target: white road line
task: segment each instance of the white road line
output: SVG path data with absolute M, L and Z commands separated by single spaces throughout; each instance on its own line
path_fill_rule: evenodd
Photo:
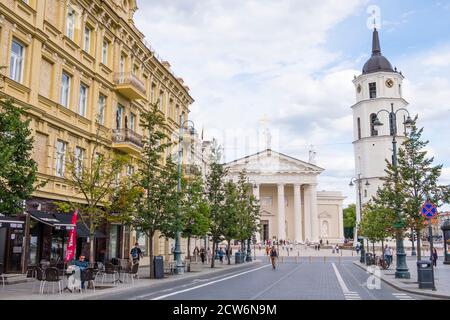
M 332 263 L 333 268 L 336 276 L 343 292 L 345 297 L 345 300 L 362 300 L 360 296 L 357 292 L 350 291 L 346 285 L 344 281 L 335 264 L 336 263 Z
M 152 300 L 159 300 L 172 296 L 182 293 L 194 290 L 217 283 L 231 279 L 242 275 L 260 270 L 264 268 L 271 267 L 271 265 L 266 265 L 259 268 L 247 271 L 234 275 L 228 277 L 213 281 L 197 286 L 188 289 L 182 290 L 168 294 L 151 299 Z
M 336 263 L 332 263 L 332 265 L 334 269 L 335 273 L 339 283 L 344 294 L 351 293 L 346 285 L 339 272 L 335 264 Z

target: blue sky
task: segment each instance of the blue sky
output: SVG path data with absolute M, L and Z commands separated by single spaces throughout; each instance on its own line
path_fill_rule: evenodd
M 264 145 L 257 135 L 263 125 L 261 119 L 266 118 L 273 136 L 272 148 L 307 161 L 311 144 L 317 153 L 317 164 L 326 169 L 320 178 L 320 189 L 342 191 L 347 198 L 346 203 L 354 202 L 354 191 L 347 186 L 354 173 L 352 115 L 351 106 L 356 102 L 352 78 L 359 74 L 371 51 L 371 32 L 366 25 L 368 17 L 367 8 L 372 4 L 381 9 L 381 28 L 380 33 L 383 54 L 406 75 L 404 95 L 410 103 L 410 112 L 419 114 L 419 125 L 425 127 L 425 138 L 430 140 L 429 153 L 445 166 L 442 183 L 450 184 L 450 150 L 448 146 L 450 119 L 450 0 L 398 0 L 394 1 L 340 0 L 309 1 L 305 0 L 138 0 L 139 11 L 135 14 L 136 24 L 159 54 L 170 62 L 176 74 L 184 78 L 195 100 L 190 117 L 199 129 L 204 128 L 207 138 L 216 137 L 225 147 L 227 161 L 262 150 Z

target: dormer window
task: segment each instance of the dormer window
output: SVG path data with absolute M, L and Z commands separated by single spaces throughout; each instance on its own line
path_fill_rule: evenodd
M 374 81 L 373 83 L 369 83 L 369 89 L 370 99 L 374 99 L 377 98 L 377 89 L 376 84 Z

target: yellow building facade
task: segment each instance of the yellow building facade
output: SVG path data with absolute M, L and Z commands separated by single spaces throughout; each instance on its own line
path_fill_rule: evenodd
M 4 98 L 13 97 L 17 105 L 27 108 L 35 141 L 34 158 L 38 165 L 39 179 L 48 183 L 36 193 L 28 205 L 44 210 L 55 201 L 82 201 L 64 179 L 65 159 L 70 151 L 87 159 L 92 153 L 96 132 L 100 130 L 105 150 L 130 154 L 134 158 L 138 157 L 142 148 L 142 130 L 139 124 L 141 111 L 149 108 L 149 103 L 159 102 L 160 111 L 164 114 L 171 131 L 169 136 L 178 133 L 180 116 L 187 120 L 193 99 L 183 81 L 172 73 L 168 62 L 160 61 L 133 22 L 133 15 L 137 9 L 135 0 L 0 0 L 0 86 Z M 126 236 L 121 248 L 121 257 L 127 257 L 127 251 L 136 239 L 136 235 L 128 230 L 120 229 Z M 170 250 L 168 242 L 156 239 L 156 252 L 167 255 Z

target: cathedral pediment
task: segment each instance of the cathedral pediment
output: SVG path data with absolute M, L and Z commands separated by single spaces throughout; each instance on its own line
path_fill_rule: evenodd
M 274 213 L 271 212 L 267 210 L 264 209 L 260 211 L 260 215 L 263 216 L 274 216 Z
M 271 150 L 267 150 L 251 156 L 236 160 L 227 164 L 226 167 L 232 172 L 240 172 L 245 169 L 248 173 L 268 174 L 285 173 L 302 173 L 319 174 L 325 170 L 313 164 L 297 159 L 288 156 Z

